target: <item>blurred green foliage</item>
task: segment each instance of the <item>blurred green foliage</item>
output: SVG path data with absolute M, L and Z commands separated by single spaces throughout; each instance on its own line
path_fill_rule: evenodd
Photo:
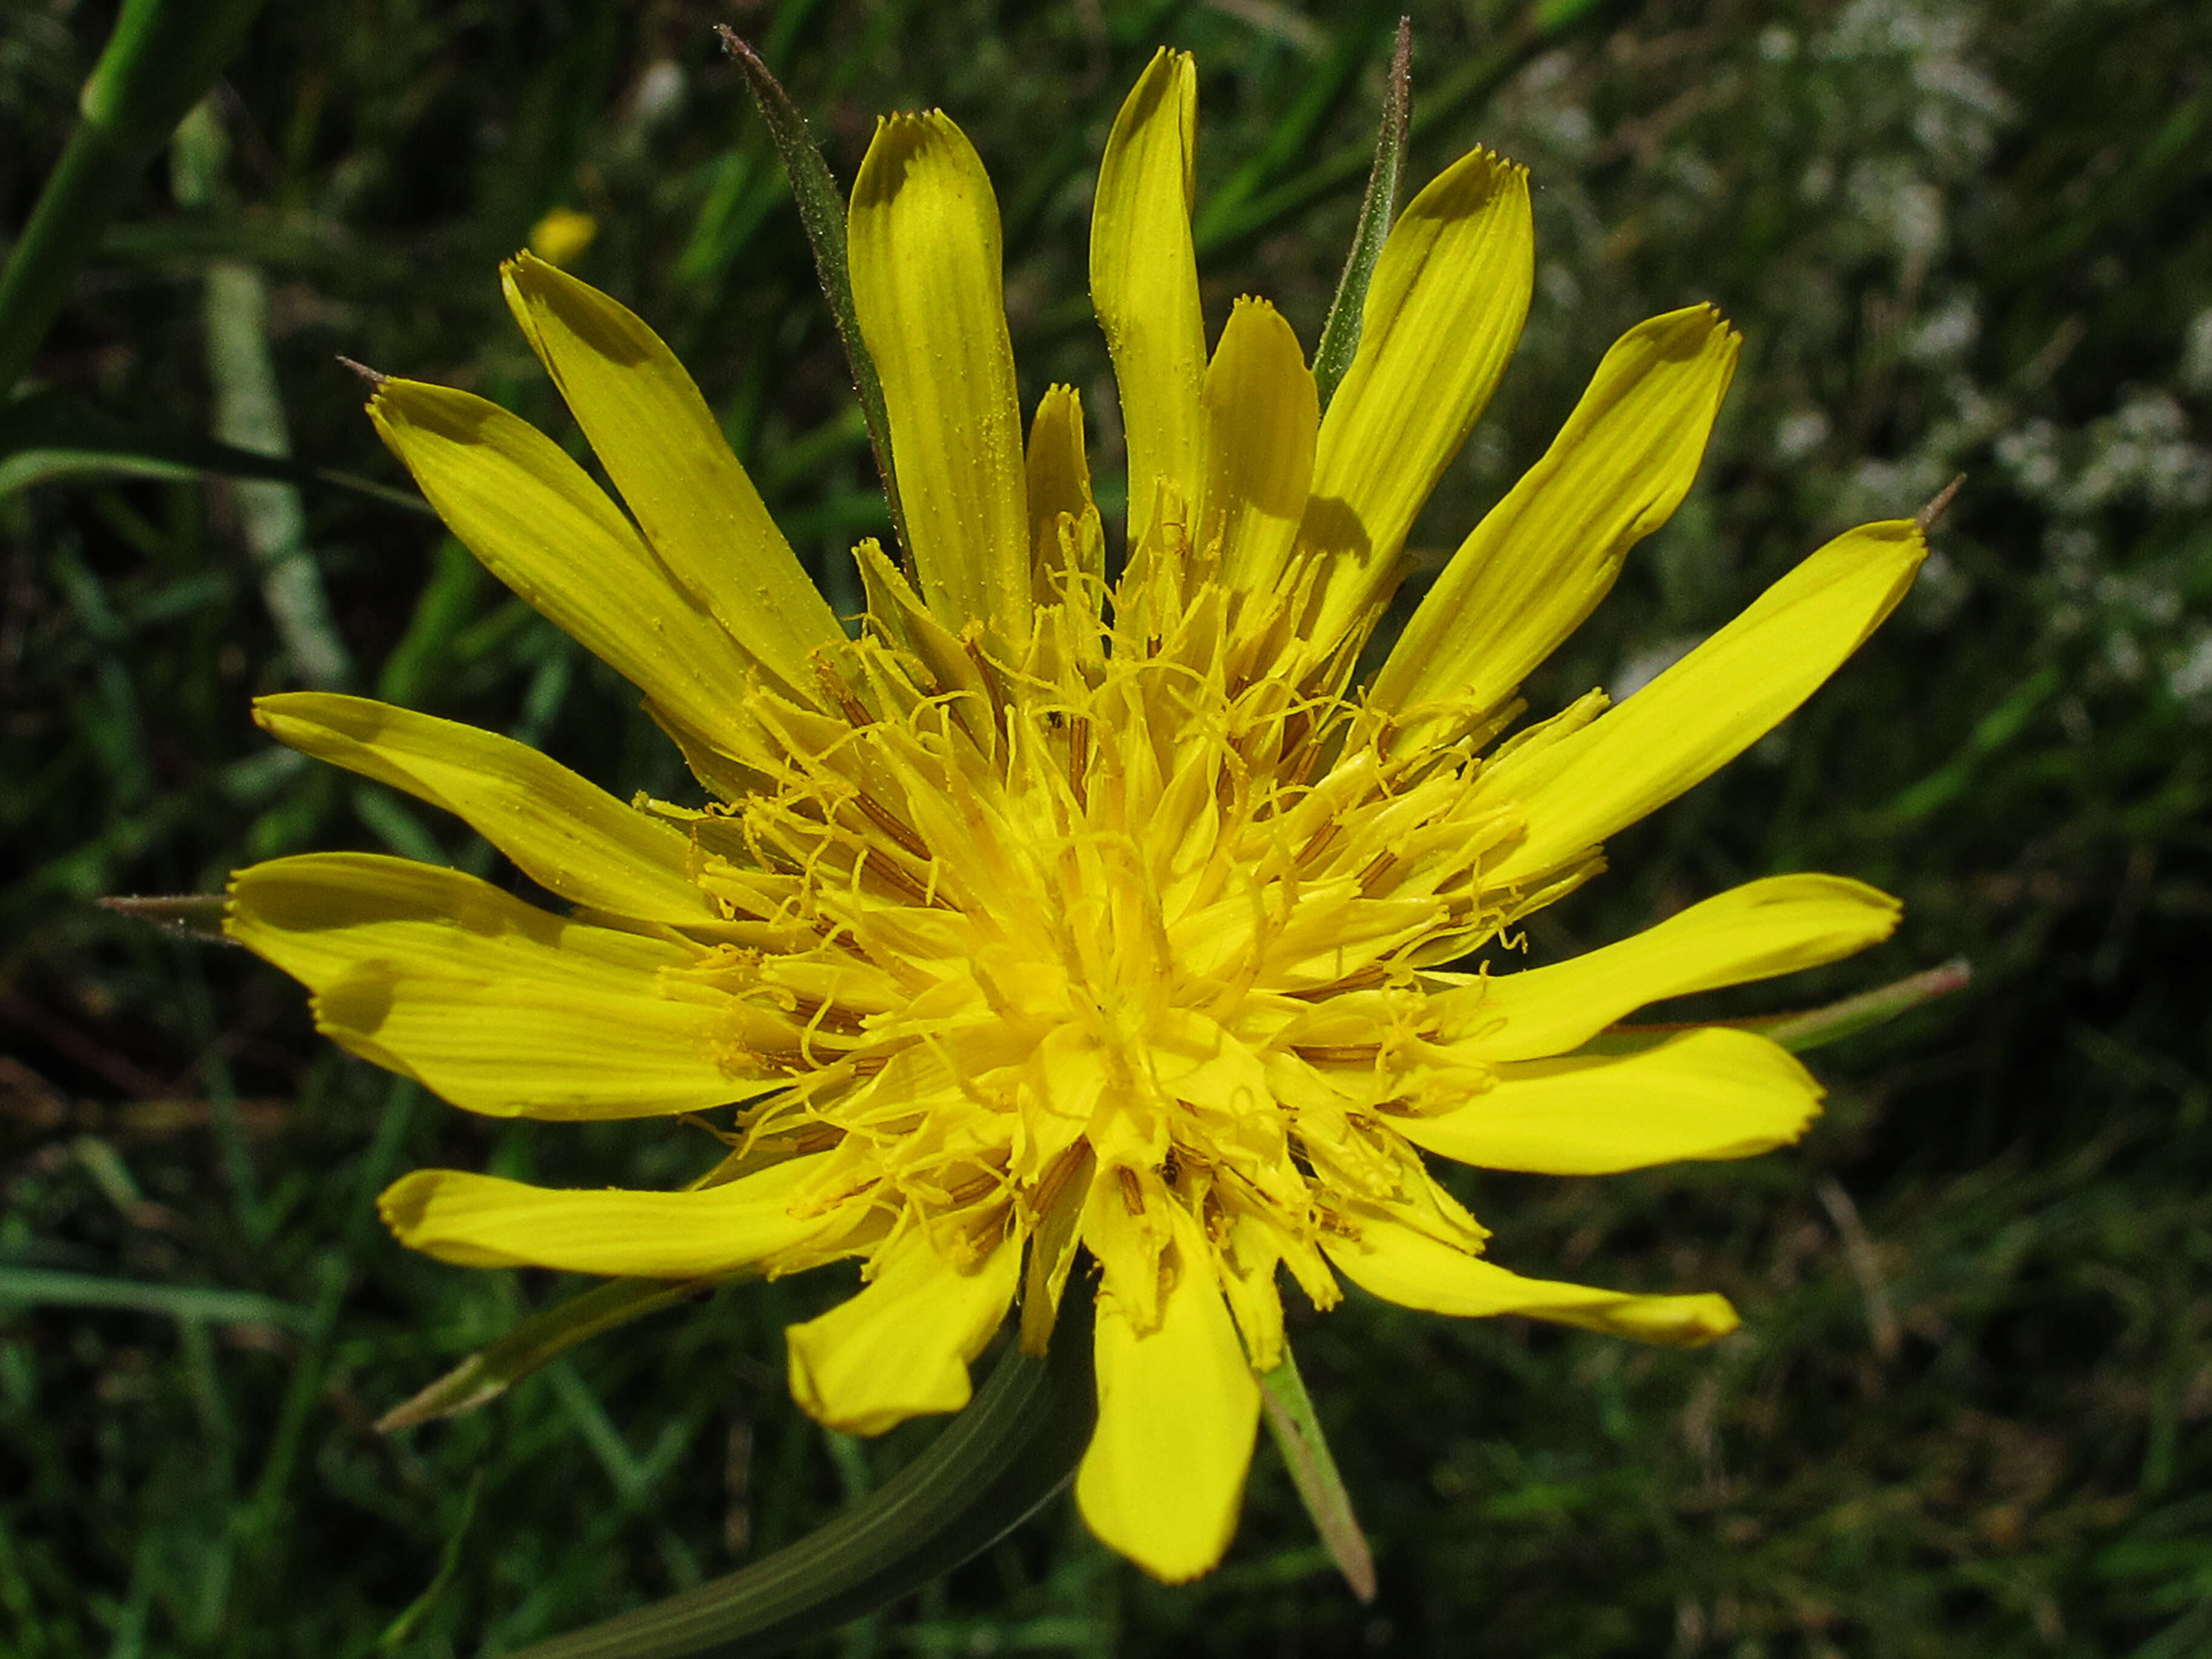
M 1437 557 L 1545 443 L 1608 340 L 1639 316 L 1709 297 L 1745 330 L 1745 363 L 1698 490 L 1533 690 L 1538 705 L 1649 675 L 1825 536 L 1969 477 L 1916 595 L 1832 687 L 1736 767 L 1613 846 L 1614 870 L 1534 930 L 1542 953 L 1603 941 L 1746 876 L 1823 867 L 1885 884 L 1910 906 L 1897 943 L 1778 994 L 1811 1003 L 1963 951 L 1981 970 L 1972 992 L 1822 1055 L 1831 1110 L 1800 1148 L 1751 1163 L 1592 1182 L 1486 1176 L 1468 1190 L 1510 1266 L 1642 1288 L 1726 1291 L 1747 1328 L 1699 1354 L 1355 1304 L 1293 1335 L 1381 1565 L 1373 1607 L 1344 1594 L 1267 1450 L 1228 1565 L 1192 1589 L 1158 1589 L 1087 1540 L 1066 1505 L 945 1583 L 824 1646 L 841 1653 L 2113 1656 L 2174 1659 L 2212 1650 L 2212 13 L 2148 0 L 1671 0 L 1542 6 L 1416 4 L 1414 182 L 1478 141 L 1531 164 L 1540 244 L 1538 304 L 1508 386 L 1416 532 Z M 822 1434 L 787 1402 L 779 1328 L 836 1295 L 841 1281 L 741 1286 L 584 1348 L 471 1418 L 380 1439 L 372 1419 L 568 1285 L 406 1257 L 381 1234 L 370 1199 L 398 1171 L 433 1162 L 582 1184 L 680 1180 L 706 1152 L 682 1126 L 534 1127 L 471 1120 L 326 1048 L 274 972 L 94 909 L 99 894 L 212 890 L 236 863 L 307 848 L 383 848 L 494 872 L 488 850 L 392 795 L 275 753 L 249 723 L 248 696 L 319 675 L 531 738 L 617 792 L 684 789 L 676 759 L 617 682 L 486 579 L 429 520 L 340 489 L 182 477 L 51 480 L 0 497 L 0 1649 L 27 1656 L 457 1654 L 499 1650 L 670 1592 L 796 1537 L 927 1443 L 926 1426 L 866 1448 Z M 1240 291 L 1268 294 L 1314 338 L 1354 219 L 1396 7 L 1267 0 L 1073 3 L 349 0 L 274 9 L 86 268 L 38 371 L 53 388 L 181 442 L 213 436 L 395 484 L 334 355 L 471 387 L 572 433 L 499 301 L 494 266 L 556 205 L 599 219 L 579 272 L 640 309 L 689 361 L 793 538 L 847 610 L 858 605 L 842 547 L 884 522 L 865 442 L 768 137 L 709 30 L 731 21 L 778 66 L 848 178 L 880 109 L 941 104 L 972 134 L 1000 184 L 1024 394 L 1076 383 L 1109 467 L 1115 417 L 1082 281 L 1091 172 L 1121 92 L 1162 40 L 1200 54 L 1206 295 L 1216 326 Z M 21 226 L 113 9 L 18 0 L 0 31 L 0 228 Z M 273 419 L 239 382 L 258 355 L 282 396 Z

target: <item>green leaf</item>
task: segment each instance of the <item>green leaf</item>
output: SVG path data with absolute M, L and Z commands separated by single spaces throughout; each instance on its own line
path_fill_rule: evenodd
M 860 332 L 847 260 L 847 208 L 844 195 L 807 126 L 803 113 L 752 47 L 726 26 L 716 25 L 727 52 L 739 64 L 781 159 L 851 371 L 900 548 L 910 548 L 897 484 L 886 408 L 879 376 Z
M 1064 1302 L 1048 1356 L 1035 1359 L 1009 1343 L 988 1382 L 923 1454 L 861 1504 L 805 1538 L 741 1571 L 599 1625 L 523 1649 L 509 1659 L 678 1659 L 710 1653 L 744 1659 L 776 1651 L 887 1605 L 989 1547 L 1053 1497 L 1071 1477 L 1090 1440 L 1096 1417 L 1091 1301 L 1073 1293 Z
M 633 1279 L 613 1279 L 521 1322 L 508 1334 L 475 1354 L 377 1421 L 375 1430 L 386 1434 L 475 1410 L 572 1347 L 596 1335 L 705 1291 L 725 1281 L 712 1279 L 684 1282 Z
M 1288 1345 L 1277 1368 L 1261 1375 L 1263 1417 L 1330 1559 L 1361 1602 L 1371 1602 L 1377 1589 L 1372 1553 L 1353 1511 L 1348 1492 L 1338 1471 Z
M 1355 357 L 1361 334 L 1365 295 L 1393 222 L 1403 174 L 1411 109 L 1411 20 L 1401 18 L 1373 161 L 1352 246 L 1315 353 L 1313 370 L 1322 406 L 1325 409 Z
M 428 504 L 413 495 L 331 469 L 313 467 L 198 435 L 162 433 L 137 427 L 58 390 L 40 388 L 0 404 L 0 496 L 54 478 L 89 476 L 179 479 L 214 477 L 341 488 L 411 513 L 428 514 Z

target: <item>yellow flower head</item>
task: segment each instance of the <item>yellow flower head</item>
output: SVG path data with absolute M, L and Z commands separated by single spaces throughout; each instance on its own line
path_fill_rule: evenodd
M 1497 1169 L 1580 1175 L 1762 1152 L 1801 1133 L 1820 1091 L 1781 1048 L 1729 1028 L 1592 1047 L 1599 1032 L 1646 1002 L 1828 962 L 1885 937 L 1897 906 L 1863 884 L 1818 875 L 1755 881 L 1582 958 L 1514 973 L 1445 969 L 1596 872 L 1603 840 L 1713 772 L 1796 708 L 1895 605 L 1924 551 L 1910 522 L 1861 527 L 1819 550 L 1705 644 L 1615 708 L 1598 692 L 1503 741 L 1522 679 L 1588 612 L 1688 488 L 1735 359 L 1736 336 L 1704 307 L 1653 319 L 1619 341 L 1549 453 L 1467 537 L 1370 684 L 1351 685 L 1353 664 L 1401 576 L 1407 531 L 1502 374 L 1529 301 L 1533 247 L 1522 170 L 1478 150 L 1431 183 L 1396 222 L 1366 297 L 1358 356 L 1325 413 L 1291 327 L 1262 300 L 1241 301 L 1207 354 L 1189 228 L 1196 83 L 1189 58 L 1163 52 L 1133 89 L 1109 141 L 1093 216 L 1091 281 L 1118 379 L 1130 478 L 1127 568 L 1109 580 L 1075 393 L 1047 392 L 1022 441 L 992 188 L 968 140 L 939 112 L 884 120 L 854 185 L 848 234 L 854 301 L 884 389 L 911 566 L 863 542 L 866 627 L 852 640 L 808 580 L 683 368 L 627 309 L 528 254 L 505 269 L 508 301 L 623 497 L 625 514 L 549 438 L 469 393 L 391 379 L 369 410 L 445 520 L 501 580 L 634 682 L 713 799 L 703 809 L 620 801 L 509 739 L 368 701 L 309 694 L 264 699 L 260 719 L 281 739 L 459 813 L 572 911 L 557 916 L 456 872 L 354 854 L 285 858 L 236 876 L 229 932 L 309 986 L 325 1032 L 474 1112 L 562 1120 L 674 1115 L 744 1101 L 729 1157 L 686 1191 L 553 1191 L 457 1170 L 416 1171 L 382 1200 L 399 1238 L 445 1261 L 682 1279 L 862 1259 L 866 1288 L 788 1335 L 793 1392 L 818 1420 L 860 1434 L 966 1403 L 971 1362 L 1012 1309 L 1036 1352 L 1065 1294 L 1094 1295 L 1100 1417 L 1076 1490 L 1092 1530 L 1164 1579 L 1206 1571 L 1231 1537 L 1260 1409 L 1255 1376 L 1282 1359 L 1281 1275 L 1326 1309 L 1347 1279 L 1392 1301 L 1455 1316 L 1521 1313 L 1680 1345 L 1723 1334 L 1735 1316 L 1717 1295 L 1644 1297 L 1518 1276 L 1484 1258 L 1485 1231 L 1427 1172 L 1425 1152 Z

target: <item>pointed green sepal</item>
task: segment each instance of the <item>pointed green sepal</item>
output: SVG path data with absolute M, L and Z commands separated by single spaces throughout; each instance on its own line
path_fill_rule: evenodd
M 102 908 L 148 923 L 173 935 L 217 944 L 232 943 L 222 929 L 228 901 L 222 895 L 189 895 L 171 896 L 107 896 L 96 901 Z
M 726 51 L 740 67 L 782 161 L 848 361 L 901 550 L 910 550 L 892 453 L 887 411 L 879 376 L 860 331 L 849 274 L 847 253 L 847 206 L 844 195 L 808 128 L 802 112 L 750 46 L 726 26 L 715 26 Z
M 1657 1024 L 1613 1025 L 1575 1052 L 1588 1054 L 1629 1054 L 1648 1048 L 1680 1032 L 1713 1024 L 1746 1030 L 1766 1036 L 1796 1054 L 1808 1051 L 1877 1027 L 1923 1006 L 1965 988 L 1973 979 L 1971 963 L 1963 957 L 1874 989 L 1815 1009 L 1728 1020 Z
M 623 1279 L 611 1280 L 523 1321 L 506 1335 L 477 1352 L 375 1422 L 377 1432 L 387 1433 L 475 1410 L 577 1344 L 647 1315 L 712 1290 L 725 1280 L 713 1279 L 681 1282 Z
M 1325 409 L 1357 354 L 1366 292 L 1393 222 L 1405 167 L 1405 155 L 1411 116 L 1411 20 L 1401 18 L 1372 166 L 1351 249 L 1315 353 L 1313 371 L 1322 406 Z
M 1329 1557 L 1360 1602 L 1370 1602 L 1377 1591 L 1372 1552 L 1352 1509 L 1351 1499 L 1322 1433 L 1310 1396 L 1287 1345 L 1279 1366 L 1260 1376 L 1263 1417 Z

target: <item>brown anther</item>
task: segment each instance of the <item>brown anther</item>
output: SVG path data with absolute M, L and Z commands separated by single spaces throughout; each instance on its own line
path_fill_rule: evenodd
M 865 789 L 856 790 L 854 802 L 873 824 L 913 856 L 926 862 L 932 859 L 931 849 L 918 834 L 878 801 Z
M 981 648 L 979 629 L 971 627 L 963 638 L 963 647 L 982 679 L 990 704 L 994 722 L 1002 744 L 1007 738 L 1007 720 L 1008 694 L 995 666 Z
M 1292 1045 L 1292 1054 L 1315 1064 L 1370 1065 L 1378 1058 L 1381 1051 L 1378 1044 L 1346 1044 L 1343 1045 Z
M 1126 1166 L 1116 1166 L 1115 1174 L 1118 1186 L 1127 1211 L 1133 1217 L 1141 1216 L 1145 1211 L 1143 1188 L 1134 1172 Z
M 1090 1157 L 1088 1144 L 1079 1141 L 1062 1153 L 1048 1169 L 1035 1188 L 1030 1199 L 1033 1213 L 1042 1216 L 1053 1210 L 1079 1169 Z
M 1070 783 L 1079 810 L 1088 811 L 1087 785 L 1091 756 L 1091 725 L 1087 716 L 1078 714 L 1071 719 L 1068 728 Z
M 860 702 L 849 685 L 831 665 L 818 655 L 812 659 L 817 673 L 831 699 L 835 702 L 851 726 L 858 730 L 877 723 Z

